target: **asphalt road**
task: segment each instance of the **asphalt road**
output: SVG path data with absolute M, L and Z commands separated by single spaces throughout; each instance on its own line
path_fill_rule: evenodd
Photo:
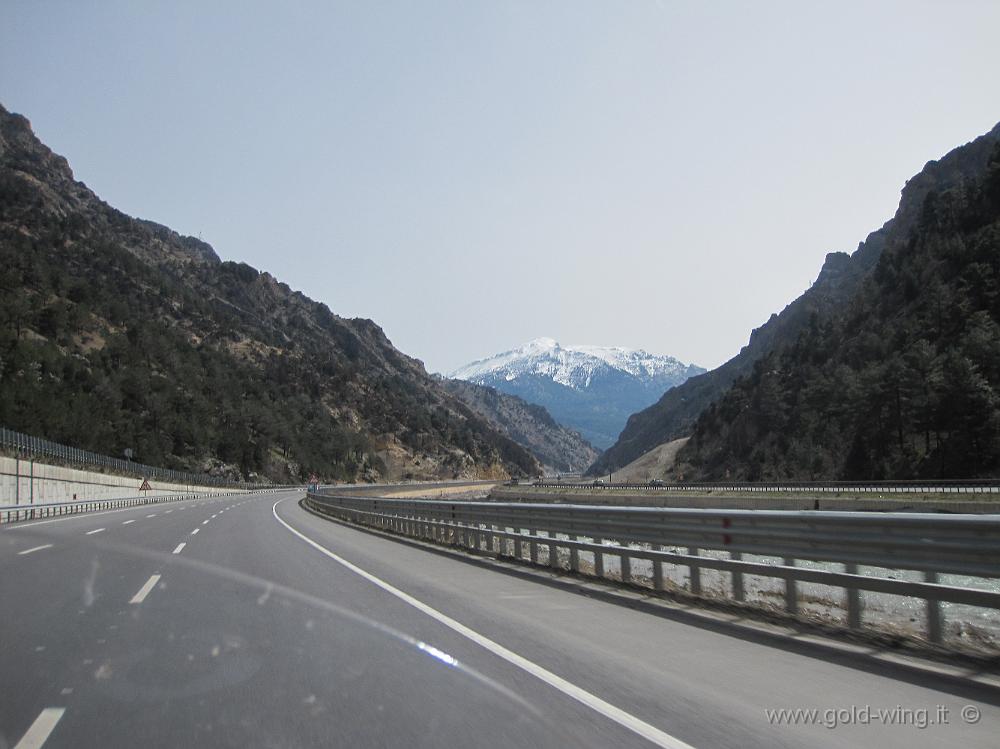
M 674 746 L 715 747 L 998 746 L 1000 691 L 886 665 L 863 654 L 835 654 L 825 648 L 720 623 L 710 627 L 679 608 L 668 615 L 628 607 L 529 575 L 334 524 L 301 510 L 296 492 L 196 500 L 14 525 L 0 531 L 0 747 L 281 747 L 380 746 L 625 747 Z M 798 725 L 777 724 L 767 710 L 818 710 Z

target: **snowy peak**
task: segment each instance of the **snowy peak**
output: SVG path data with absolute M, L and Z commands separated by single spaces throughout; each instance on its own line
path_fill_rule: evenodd
M 621 347 L 606 347 L 586 345 L 562 346 L 552 338 L 542 337 L 533 340 L 519 347 L 469 364 L 450 374 L 452 378 L 476 382 L 501 379 L 508 381 L 527 375 L 536 375 L 548 378 L 564 386 L 580 390 L 588 388 L 596 377 L 614 372 L 620 372 L 642 380 L 653 380 L 663 377 L 671 378 L 688 376 L 689 366 L 672 357 L 655 355 L 642 350 L 634 350 Z
M 606 347 L 587 345 L 563 346 L 551 338 L 538 338 L 519 347 L 469 364 L 451 373 L 449 377 L 490 387 L 545 407 L 559 423 L 579 432 L 593 445 L 602 449 L 614 443 L 630 415 L 655 402 L 667 390 L 704 371 L 701 367 L 685 364 L 672 357 L 619 347 Z

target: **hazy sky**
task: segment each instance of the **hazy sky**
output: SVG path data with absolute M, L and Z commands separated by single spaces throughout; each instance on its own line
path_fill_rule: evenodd
M 29 117 L 38 135 L 72 164 L 76 175 L 113 206 L 209 241 L 221 256 L 267 270 L 342 315 L 374 318 L 398 347 L 440 372 L 542 335 L 564 342 L 639 347 L 713 367 L 736 353 L 756 327 L 809 286 L 829 250 L 849 250 L 892 215 L 902 186 L 924 163 L 990 129 L 1000 117 L 1000 2 L 980 2 L 569 2 L 230 2 L 56 2 L 3 0 L 0 10 L 0 104 Z

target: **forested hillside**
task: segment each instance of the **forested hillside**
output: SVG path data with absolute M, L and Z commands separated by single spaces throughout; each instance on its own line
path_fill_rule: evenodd
M 302 480 L 313 471 L 326 480 L 386 477 L 387 462 L 399 477 L 534 475 L 540 468 L 532 456 L 439 386 L 417 361 L 398 352 L 373 321 L 341 318 L 265 273 L 241 263 L 221 262 L 209 245 L 150 222 L 133 219 L 105 204 L 74 178 L 67 162 L 36 140 L 27 119 L 0 110 L 0 424 L 86 449 L 117 455 L 131 447 L 137 460 L 167 467 L 269 476 L 278 480 Z
M 852 305 L 859 291 L 866 279 L 870 278 L 885 248 L 905 242 L 917 225 L 927 196 L 957 188 L 971 180 L 980 179 L 1000 135 L 1000 125 L 989 133 L 953 150 L 938 160 L 929 162 L 903 188 L 898 209 L 892 218 L 866 238 L 850 256 L 842 252 L 829 253 L 814 285 L 752 333 L 748 343 L 737 355 L 716 369 L 691 379 L 666 392 L 658 402 L 630 417 L 616 444 L 606 450 L 590 470 L 595 475 L 615 467 L 622 467 L 657 446 L 692 433 L 699 418 L 711 404 L 717 403 L 738 378 L 750 376 L 761 358 L 795 343 L 816 321 L 836 318 Z
M 721 400 L 701 414 L 690 441 L 678 457 L 686 477 L 763 479 L 780 477 L 809 479 L 834 477 L 848 479 L 930 477 L 953 478 L 995 476 L 1000 469 L 1000 147 L 1000 125 L 976 151 L 982 160 L 945 189 L 929 189 L 912 212 L 908 230 L 886 245 L 874 269 L 848 303 L 831 316 L 814 315 L 795 341 L 760 358 L 749 376 L 738 381 Z
M 545 408 L 487 386 L 454 379 L 443 379 L 445 388 L 503 433 L 527 449 L 550 471 L 582 473 L 597 458 L 598 452 L 578 433 L 557 423 Z

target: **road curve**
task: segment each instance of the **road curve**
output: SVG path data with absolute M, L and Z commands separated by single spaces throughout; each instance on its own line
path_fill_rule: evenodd
M 483 564 L 329 522 L 305 512 L 294 492 L 196 500 L 16 525 L 0 530 L 0 747 L 355 746 L 749 747 L 798 746 L 995 746 L 1000 714 L 998 691 L 876 665 L 870 660 L 724 626 L 703 627 L 679 610 L 670 617 L 627 607 L 548 583 L 542 577 Z M 798 717 L 796 726 L 767 710 L 818 710 Z

